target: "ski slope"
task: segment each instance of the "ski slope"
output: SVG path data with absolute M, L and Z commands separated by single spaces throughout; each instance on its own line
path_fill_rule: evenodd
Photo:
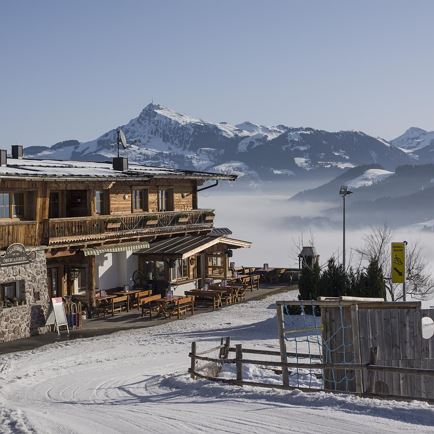
M 291 293 L 229 307 L 219 311 L 195 316 L 156 327 L 118 333 L 106 336 L 55 343 L 32 351 L 0 356 L 0 433 L 11 433 L 171 433 L 221 432 L 230 433 L 335 433 L 434 432 L 434 408 L 425 403 L 417 402 L 408 403 L 317 393 L 287 392 L 274 390 L 226 386 L 201 380 L 192 381 L 186 373 L 190 362 L 188 354 L 192 340 L 200 341 L 199 349 L 213 346 L 220 337 L 230 335 L 234 343 L 241 343 L 249 347 L 277 348 L 275 311 L 273 301 L 295 296 Z

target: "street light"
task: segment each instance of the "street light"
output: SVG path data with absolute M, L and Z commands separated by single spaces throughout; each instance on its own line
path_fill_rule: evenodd
M 346 267 L 346 238 L 345 240 L 346 234 L 346 217 L 345 204 L 345 200 L 346 196 L 352 194 L 353 192 L 348 189 L 348 186 L 344 185 L 343 184 L 340 188 L 339 193 L 342 197 L 343 201 L 343 268 L 345 271 Z

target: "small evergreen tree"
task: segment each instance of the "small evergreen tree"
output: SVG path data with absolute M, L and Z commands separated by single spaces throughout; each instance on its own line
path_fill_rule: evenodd
M 385 282 L 383 273 L 382 268 L 379 264 L 378 260 L 372 259 L 369 264 L 366 270 L 366 282 L 365 297 L 381 298 L 385 298 L 386 296 Z
M 318 295 L 320 296 L 333 297 L 337 297 L 341 296 L 348 295 L 351 285 L 350 279 L 348 275 L 344 269 L 342 265 L 337 265 L 335 260 L 332 256 L 328 262 L 327 268 L 322 274 L 319 281 L 318 290 L 319 288 Z
M 312 267 L 305 266 L 302 269 L 299 281 L 299 300 L 315 300 L 318 295 L 318 286 L 320 278 L 320 268 L 318 263 L 314 263 Z

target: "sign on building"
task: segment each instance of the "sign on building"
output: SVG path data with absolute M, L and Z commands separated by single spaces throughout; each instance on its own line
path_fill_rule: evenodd
M 391 242 L 391 273 L 392 283 L 405 283 L 405 242 Z
M 0 257 L 0 267 L 17 265 L 21 265 L 29 263 L 35 259 L 35 252 L 28 252 L 23 244 L 16 243 L 10 245 L 6 250 L 5 254 Z

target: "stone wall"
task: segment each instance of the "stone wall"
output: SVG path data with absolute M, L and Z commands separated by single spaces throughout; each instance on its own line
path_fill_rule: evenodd
M 47 281 L 47 271 L 45 254 L 43 250 L 35 251 L 35 259 L 30 264 L 6 266 L 0 268 L 0 284 L 21 280 L 25 281 L 25 290 L 26 304 L 12 307 L 0 307 L 0 342 L 6 342 L 39 334 L 45 332 L 45 322 L 50 300 L 48 292 Z

